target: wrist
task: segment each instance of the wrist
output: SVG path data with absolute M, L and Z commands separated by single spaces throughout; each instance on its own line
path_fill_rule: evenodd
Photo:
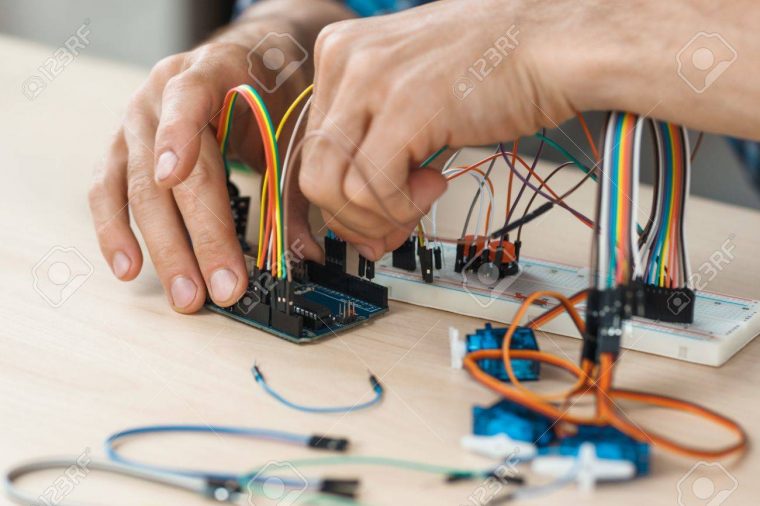
M 601 110 L 623 110 L 643 115 L 667 114 L 671 92 L 680 89 L 681 82 L 678 76 L 676 61 L 678 52 L 694 33 L 694 26 L 702 26 L 702 15 L 699 8 L 688 1 L 662 2 L 656 0 L 641 2 L 632 10 L 619 3 L 605 0 L 588 4 L 571 11 L 571 19 L 566 22 L 576 28 L 566 31 L 560 44 L 551 44 L 561 49 L 554 62 L 558 73 L 557 79 L 561 84 L 568 101 L 576 111 Z

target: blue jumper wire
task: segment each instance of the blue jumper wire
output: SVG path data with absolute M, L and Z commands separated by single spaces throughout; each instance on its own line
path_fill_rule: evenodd
M 324 414 L 339 413 L 348 413 L 365 409 L 377 404 L 381 401 L 384 394 L 384 388 L 374 374 L 370 373 L 369 380 L 375 395 L 372 399 L 363 403 L 342 406 L 322 407 L 308 406 L 292 402 L 270 387 L 258 366 L 254 364 L 251 371 L 256 382 L 263 388 L 265 392 L 282 404 L 293 409 L 304 412 Z

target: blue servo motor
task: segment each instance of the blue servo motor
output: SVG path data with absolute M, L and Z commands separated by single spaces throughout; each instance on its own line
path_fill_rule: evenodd
M 549 445 L 554 439 L 555 435 L 552 430 L 553 424 L 551 419 L 518 404 L 507 400 L 501 400 L 489 407 L 473 406 L 473 434 L 481 436 L 488 436 L 504 434 L 514 440 L 529 442 L 539 447 Z
M 494 328 L 487 322 L 483 328 L 476 330 L 474 334 L 468 334 L 466 341 L 467 353 L 483 350 L 501 349 L 507 328 Z M 512 359 L 513 372 L 519 381 L 534 381 L 539 379 L 540 369 L 540 362 L 521 359 Z M 516 350 L 538 350 L 538 344 L 532 329 L 525 327 L 518 327 L 512 337 L 510 348 Z M 481 369 L 488 374 L 502 381 L 508 382 L 509 378 L 507 376 L 503 361 L 499 359 L 484 359 L 479 362 Z
M 557 454 L 571 456 L 577 456 L 581 445 L 587 442 L 593 443 L 598 458 L 629 461 L 633 463 L 636 469 L 636 476 L 642 476 L 648 474 L 650 461 L 650 445 L 633 439 L 612 426 L 602 426 L 580 425 L 575 435 L 560 439 L 558 445 L 547 448 L 539 448 L 539 454 Z

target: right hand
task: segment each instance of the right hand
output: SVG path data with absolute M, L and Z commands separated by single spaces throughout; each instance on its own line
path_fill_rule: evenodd
M 131 98 L 125 118 L 96 174 L 88 197 L 102 253 L 117 278 L 126 281 L 134 279 L 140 272 L 143 260 L 140 247 L 130 224 L 129 212 L 141 233 L 171 306 L 180 313 L 192 313 L 202 308 L 208 294 L 217 305 L 226 306 L 234 304 L 244 292 L 248 282 L 248 275 L 231 214 L 223 164 L 215 135 L 225 94 L 232 87 L 251 81 L 247 60 L 248 47 L 232 43 L 207 43 L 190 52 L 167 57 L 153 68 L 148 79 Z M 262 167 L 261 139 L 249 114 L 238 114 L 229 149 L 252 167 Z M 306 257 L 317 258 L 322 254 L 309 232 L 306 216 L 308 205 L 300 195 L 294 195 L 291 214 L 290 235 L 301 239 Z M 288 98 L 272 94 L 265 97 L 278 105 Z

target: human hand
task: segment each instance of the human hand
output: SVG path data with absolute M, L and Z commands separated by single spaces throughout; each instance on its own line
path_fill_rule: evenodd
M 548 28 L 567 24 L 571 2 L 523 2 L 448 0 L 388 16 L 339 22 L 323 29 L 315 48 L 315 92 L 309 124 L 311 135 L 319 138 L 307 142 L 299 182 L 306 197 L 321 208 L 327 225 L 345 240 L 352 242 L 365 257 L 375 259 L 400 245 L 446 187 L 444 179 L 437 170 L 416 168 L 420 162 L 444 145 L 452 146 L 479 145 L 512 139 L 561 122 L 575 113 L 566 93 L 564 68 L 553 44 L 565 44 L 559 38 L 573 38 L 568 34 L 555 38 L 551 47 L 543 40 Z
M 228 36 L 226 41 L 208 43 L 190 52 L 168 57 L 155 66 L 144 84 L 131 99 L 125 119 L 96 174 L 89 196 L 90 205 L 101 250 L 117 278 L 127 281 L 135 278 L 142 268 L 142 253 L 129 221 L 129 212 L 141 233 L 171 306 L 181 313 L 195 312 L 205 303 L 207 293 L 217 305 L 230 306 L 243 294 L 248 282 L 248 274 L 231 215 L 224 168 L 215 136 L 223 100 L 228 89 L 252 80 L 249 71 L 248 50 L 256 44 L 231 42 Z M 249 114 L 237 114 L 229 150 L 252 167 L 263 167 L 261 140 Z M 308 257 L 317 257 L 322 253 L 309 232 L 307 221 L 308 203 L 297 193 L 291 196 L 290 237 L 299 237 L 303 253 Z M 274 117 L 280 117 L 284 106 L 310 81 L 308 75 L 290 77 L 287 83 L 271 94 L 264 94 Z M 258 32 L 264 36 L 272 28 L 269 24 Z

